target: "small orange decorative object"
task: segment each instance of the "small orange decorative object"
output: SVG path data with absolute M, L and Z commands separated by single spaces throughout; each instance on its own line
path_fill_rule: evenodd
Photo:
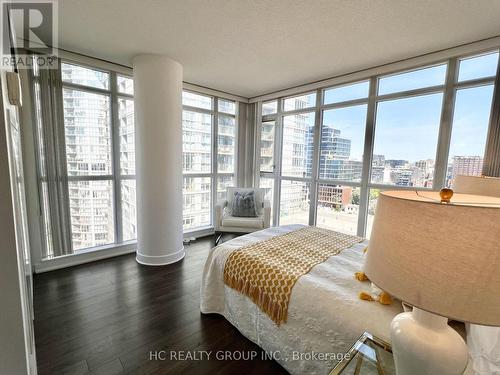
M 371 293 L 363 291 L 359 292 L 359 299 L 367 301 L 377 301 L 384 305 L 388 305 L 392 304 L 392 298 L 389 294 L 382 290 L 378 288 L 372 283 L 372 288 Z M 362 271 L 358 272 L 354 272 L 354 276 L 357 280 L 362 282 L 366 281 L 370 281 L 367 275 Z M 369 247 L 366 247 L 363 252 L 366 253 Z
M 454 193 L 452 189 L 450 188 L 442 188 L 439 193 L 441 199 L 441 203 L 450 203 L 452 197 Z
M 375 299 L 368 293 L 363 291 L 359 293 L 359 298 L 362 300 L 370 301 L 374 301 Z
M 365 273 L 363 272 L 355 272 L 355 278 L 359 281 L 367 281 L 369 280 Z
M 388 305 L 392 304 L 392 296 L 388 294 L 389 293 L 383 291 L 379 296 L 378 299 L 379 303 L 383 304 L 384 305 Z

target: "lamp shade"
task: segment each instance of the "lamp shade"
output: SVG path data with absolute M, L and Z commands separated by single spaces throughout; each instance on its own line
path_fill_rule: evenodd
M 455 177 L 453 185 L 453 189 L 455 192 L 467 194 L 485 195 L 488 196 L 500 197 L 500 178 L 492 177 L 459 175 Z
M 421 309 L 453 319 L 486 325 L 500 326 L 500 198 L 485 196 L 462 194 L 454 194 L 449 204 L 441 204 L 438 192 L 386 191 L 379 195 L 365 266 L 365 272 L 371 281 L 390 294 Z

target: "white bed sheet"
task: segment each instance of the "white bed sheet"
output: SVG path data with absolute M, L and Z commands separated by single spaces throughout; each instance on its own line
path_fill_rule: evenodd
M 394 316 L 401 311 L 401 304 L 396 302 L 389 306 L 384 306 L 378 303 L 362 301 L 358 297 L 360 290 L 370 290 L 370 282 L 361 283 L 354 278 L 353 273 L 362 269 L 363 259 L 363 250 L 366 246 L 367 242 L 357 244 L 322 263 L 317 265 L 307 274 L 299 278 L 292 291 L 289 305 L 287 322 L 279 327 L 246 296 L 226 286 L 223 281 L 224 263 L 231 252 L 243 246 L 303 227 L 302 225 L 288 225 L 264 230 L 236 238 L 220 245 L 211 251 L 206 262 L 202 278 L 200 307 L 202 313 L 217 313 L 222 315 L 246 337 L 267 351 L 274 353 L 274 358 L 292 374 L 328 374 L 338 360 L 330 357 L 327 361 L 310 359 L 312 353 L 344 353 L 365 330 L 389 342 L 390 323 Z M 299 358 L 298 353 L 304 353 Z

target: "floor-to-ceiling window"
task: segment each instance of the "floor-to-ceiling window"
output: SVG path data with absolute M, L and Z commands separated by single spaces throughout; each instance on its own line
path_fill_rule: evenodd
M 430 65 L 386 75 L 368 77 L 364 80 L 319 89 L 290 97 L 282 97 L 260 103 L 261 119 L 258 129 L 259 155 L 257 172 L 258 184 L 265 189 L 272 203 L 274 224 L 301 223 L 315 225 L 347 233 L 369 236 L 379 191 L 386 189 L 436 189 L 451 184 L 457 174 L 481 174 L 499 54 L 497 50 L 476 55 L 453 58 Z
M 317 193 L 317 204 L 316 225 L 322 227 L 356 235 L 359 215 L 360 189 L 363 170 L 364 136 L 367 114 L 369 87 L 369 80 L 328 89 L 323 91 L 323 107 L 321 114 L 319 153 L 319 165 Z
M 189 91 L 183 91 L 183 174 L 184 178 L 183 191 L 183 226 L 185 231 L 189 231 L 206 228 L 212 226 L 213 203 L 225 196 L 226 187 L 233 186 L 235 181 L 237 124 L 236 119 L 237 103 L 230 100 L 205 95 Z
M 454 86 L 455 94 L 455 99 L 452 134 L 450 146 L 448 168 L 446 177 L 448 183 L 452 184 L 455 175 L 480 175 L 482 168 L 484 151 L 487 137 L 494 87 L 494 80 L 496 72 L 498 53 L 489 53 L 460 59 L 458 63 L 458 79 Z
M 133 79 L 129 76 L 113 71 L 62 60 L 58 72 L 43 72 L 44 79 L 40 78 L 40 70 L 35 68 L 32 73 L 36 126 L 37 171 L 39 175 L 44 249 L 42 260 L 107 245 L 113 245 L 136 239 L 136 204 Z M 226 187 L 234 185 L 237 147 L 237 102 L 223 98 L 209 96 L 189 91 L 183 91 L 183 170 L 184 230 L 188 231 L 201 229 L 212 226 L 213 203 L 224 196 Z M 60 81 L 61 85 L 50 85 L 51 80 Z M 61 127 L 52 126 L 51 122 L 61 122 Z M 58 106 L 59 97 L 62 105 Z
M 275 198 L 275 186 L 278 169 L 276 165 L 276 158 L 275 154 L 280 152 L 279 144 L 275 141 L 280 138 L 277 133 L 278 109 L 278 100 L 262 103 L 262 120 L 258 133 L 260 137 L 258 141 L 259 147 L 258 163 L 259 171 L 259 179 L 260 187 L 265 189 L 265 199 L 271 203 L 271 211 L 275 212 L 274 206 Z M 275 224 L 275 217 L 271 214 L 271 222 Z
M 315 113 L 310 108 L 315 106 L 316 93 L 311 93 L 283 100 L 283 112 L 287 114 L 282 117 L 282 146 L 281 150 L 280 187 L 281 196 L 280 203 L 280 223 L 284 224 L 293 223 L 309 223 L 309 215 L 310 193 L 313 165 Z
M 108 245 L 115 245 L 136 239 L 136 202 L 133 79 L 125 74 L 68 61 L 62 60 L 57 71 L 50 72 L 33 69 L 32 73 L 37 159 L 42 211 L 43 250 L 42 260 Z M 204 95 L 190 91 L 183 91 L 183 119 L 184 229 L 188 231 L 211 227 L 213 203 L 224 197 L 226 187 L 234 185 L 237 147 L 237 102 L 223 98 Z
M 135 191 L 133 80 L 128 76 L 63 60 L 60 64 L 58 72 L 52 76 L 61 81 L 61 89 L 57 85 L 50 89 L 41 85 L 50 86 L 41 77 L 39 70 L 33 70 L 33 80 L 38 156 L 38 170 L 40 185 L 44 242 L 43 259 L 104 245 L 117 244 L 136 238 Z M 66 228 L 60 232 L 68 234 L 68 240 L 60 239 L 54 245 L 52 235 L 54 231 L 51 222 L 54 218 L 63 216 L 57 222 Z M 59 115 L 63 125 L 58 128 L 50 124 L 51 120 L 57 121 Z M 41 96 L 42 89 L 53 94 L 51 99 Z M 42 107 L 45 113 L 52 111 L 54 117 L 44 117 Z M 46 152 L 47 144 L 58 152 Z M 60 202 L 56 211 L 54 204 L 56 200 Z M 62 105 L 60 113 L 58 104 L 59 100 Z M 68 181 L 61 185 L 58 181 Z M 52 190 L 51 186 L 60 185 Z M 64 216 L 65 209 L 69 217 Z
M 111 99 L 109 90 L 111 85 L 109 72 L 105 72 L 63 62 L 61 68 L 63 87 L 64 130 L 65 138 L 66 167 L 68 178 L 69 205 L 71 218 L 72 247 L 74 251 L 111 243 L 115 241 L 114 181 L 112 161 L 112 142 Z
M 370 235 L 377 200 L 379 192 L 386 188 L 394 189 L 402 187 L 423 188 L 431 189 L 435 182 L 438 187 L 442 186 L 443 181 L 435 181 L 436 160 L 439 146 L 443 147 L 444 138 L 440 146 L 439 132 L 441 122 L 446 79 L 449 64 L 443 63 L 437 65 L 377 78 L 378 83 L 375 110 L 373 153 L 370 178 L 368 184 L 368 210 L 366 236 Z

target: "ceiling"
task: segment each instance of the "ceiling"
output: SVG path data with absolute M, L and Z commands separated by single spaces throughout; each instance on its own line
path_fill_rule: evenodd
M 306 83 L 486 38 L 500 35 L 500 0 L 490 0 L 261 0 L 59 0 L 59 46 L 68 50 L 130 66 L 134 55 L 145 53 L 165 54 L 181 63 L 184 68 L 184 81 L 247 97 L 252 97 Z

